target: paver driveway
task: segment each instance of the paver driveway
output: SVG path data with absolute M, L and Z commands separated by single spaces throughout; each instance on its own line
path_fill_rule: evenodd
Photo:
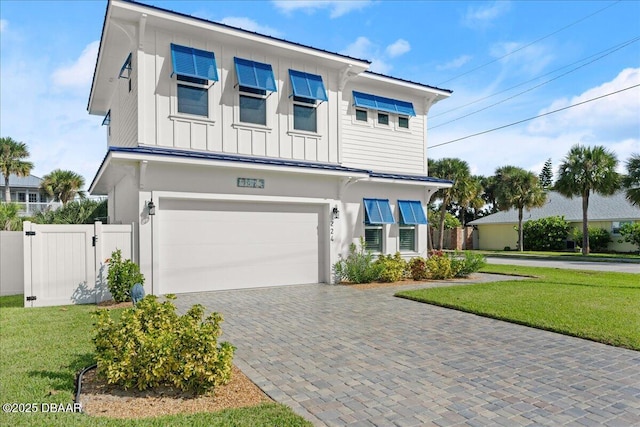
M 621 426 L 640 425 L 640 353 L 433 306 L 392 297 L 397 288 L 362 290 L 332 285 L 306 285 L 180 295 L 176 303 L 182 310 L 196 302 L 224 314 L 223 337 L 238 347 L 234 363 L 276 401 L 286 404 L 317 425 L 378 425 L 382 426 L 461 425 L 483 426 L 488 425 L 604 425 Z

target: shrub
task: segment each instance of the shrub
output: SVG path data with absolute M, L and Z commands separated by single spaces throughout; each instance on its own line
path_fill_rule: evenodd
M 140 273 L 139 266 L 131 261 L 130 259 L 122 260 L 121 250 L 118 249 L 112 253 L 111 258 L 107 260 L 109 267 L 107 277 L 109 290 L 116 302 L 123 302 L 130 299 L 130 291 L 133 285 L 137 283 L 144 284 L 144 276 Z
M 335 264 L 333 268 L 336 280 L 340 283 L 346 280 L 352 283 L 369 283 L 379 278 L 383 265 L 374 263 L 373 254 L 365 249 L 364 237 L 360 237 L 360 247 L 353 243 L 350 246 L 349 254 L 346 259 L 342 259 Z
M 47 210 L 36 213 L 31 219 L 33 222 L 43 224 L 92 224 L 98 220 L 105 220 L 107 217 L 107 200 L 100 201 L 88 199 L 82 199 L 84 200 L 72 201 L 56 210 Z
M 214 312 L 204 319 L 204 306 L 195 304 L 184 316 L 177 316 L 175 306 L 170 300 L 160 303 L 156 296 L 150 295 L 142 299 L 136 307 L 124 310 L 119 321 L 114 321 L 108 310 L 100 310 L 94 313 L 95 318 L 93 343 L 95 343 L 98 374 L 106 378 L 109 384 L 116 384 L 126 388 L 135 387 L 141 390 L 161 385 L 174 386 L 182 390 L 200 394 L 230 381 L 233 355 L 236 348 L 227 342 L 217 343 L 217 339 L 221 334 L 222 315 Z
M 374 263 L 380 270 L 378 280 L 385 282 L 395 282 L 404 279 L 407 268 L 407 263 L 401 256 L 399 252 L 394 255 L 379 255 L 379 258 Z
M 486 265 L 486 258 L 482 254 L 466 251 L 462 254 L 457 252 L 451 257 L 452 271 L 455 271 L 455 277 L 466 277 L 473 273 L 478 271 Z
M 426 280 L 428 277 L 428 272 L 425 259 L 421 257 L 415 257 L 408 262 L 408 266 L 409 274 L 412 279 L 417 281 L 422 280 Z
M 451 259 L 445 254 L 441 251 L 434 251 L 426 261 L 426 266 L 428 273 L 428 277 L 432 279 L 443 279 L 450 278 L 454 276 L 456 272 L 452 271 Z
M 590 250 L 593 252 L 605 252 L 608 247 L 608 243 L 612 241 L 610 235 L 609 231 L 601 228 L 593 227 L 588 227 L 589 241 Z M 582 246 L 582 238 L 583 238 L 581 230 L 576 230 L 574 239 L 577 245 Z
M 640 223 L 626 223 L 621 225 L 619 233 L 624 238 L 619 240 L 619 243 L 626 242 L 630 243 L 638 247 L 640 251 Z
M 566 241 L 570 230 L 570 226 L 569 222 L 565 220 L 563 216 L 554 216 L 533 220 L 526 221 L 523 225 L 524 243 L 526 250 L 538 250 L 542 251 L 549 250 L 561 250 L 566 249 Z

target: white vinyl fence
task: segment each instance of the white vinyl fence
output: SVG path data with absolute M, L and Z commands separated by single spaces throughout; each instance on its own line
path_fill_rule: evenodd
M 100 221 L 93 224 L 63 225 L 43 225 L 24 221 L 23 226 L 23 254 L 22 263 L 15 266 L 23 269 L 23 289 L 26 307 L 33 307 L 74 304 L 96 303 L 111 298 L 107 287 L 105 261 L 115 249 L 121 249 L 123 258 L 132 258 L 132 237 L 133 225 L 103 225 Z
M 0 296 L 13 295 L 23 294 L 24 284 L 23 253 L 23 233 L 19 231 L 0 231 Z

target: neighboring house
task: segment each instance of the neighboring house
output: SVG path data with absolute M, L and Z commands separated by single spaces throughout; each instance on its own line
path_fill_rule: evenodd
M 17 203 L 21 206 L 20 214 L 23 216 L 31 216 L 38 212 L 48 209 L 53 209 L 57 208 L 59 204 L 53 201 L 53 199 L 40 189 L 42 179 L 33 175 L 22 177 L 14 175 L 9 175 L 9 184 L 11 201 Z M 4 175 L 0 172 L 0 200 L 5 202 L 5 182 Z
M 637 247 L 629 243 L 619 243 L 620 238 L 619 227 L 626 222 L 640 222 L 640 208 L 634 206 L 626 200 L 624 192 L 619 192 L 612 196 L 604 196 L 597 194 L 591 194 L 589 198 L 588 218 L 590 227 L 602 228 L 610 232 L 612 240 L 607 249 L 614 251 L 625 252 L 637 251 Z M 518 234 L 516 230 L 518 222 L 518 214 L 517 210 L 512 209 L 507 211 L 503 211 L 472 221 L 468 224 L 477 228 L 478 238 L 477 249 L 490 250 L 502 250 L 506 247 L 513 249 L 517 248 Z M 554 216 L 563 216 L 575 229 L 582 230 L 582 197 L 576 197 L 570 199 L 556 192 L 549 192 L 544 206 L 524 211 L 523 222 Z M 568 247 L 573 246 L 573 239 L 568 235 Z M 576 242 L 577 246 L 582 242 Z
M 424 209 L 432 193 L 452 183 L 427 176 L 426 116 L 431 105 L 451 95 L 447 90 L 369 72 L 369 62 L 146 5 L 125 1 L 111 1 L 108 5 L 88 107 L 89 114 L 104 115 L 109 149 L 90 187 L 90 194 L 108 195 L 110 222 L 136 224 L 136 258 L 146 279 L 146 291 L 157 294 L 293 284 L 333 282 L 332 265 L 349 253 L 349 246 L 363 235 L 369 248 L 377 253 L 401 252 L 407 257 L 427 254 L 427 229 Z

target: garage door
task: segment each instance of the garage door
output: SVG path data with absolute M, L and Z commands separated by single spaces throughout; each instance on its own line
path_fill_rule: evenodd
M 163 200 L 157 220 L 159 244 L 159 289 L 162 294 L 284 285 L 317 283 L 322 281 L 321 271 L 323 235 L 320 206 L 312 205 Z

